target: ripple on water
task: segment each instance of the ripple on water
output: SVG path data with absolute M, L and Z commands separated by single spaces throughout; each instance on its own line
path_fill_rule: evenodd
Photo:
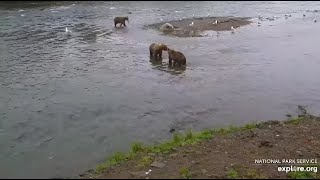
M 1 96 L 1 100 L 8 111 L 0 113 L 4 119 L 0 124 L 0 133 L 6 136 L 4 143 L 16 146 L 4 151 L 8 156 L 2 155 L 2 163 L 0 169 L 5 169 L 3 177 L 51 177 L 56 174 L 69 176 L 71 171 L 67 168 L 80 170 L 96 164 L 94 157 L 80 158 L 103 148 L 95 158 L 102 159 L 114 150 L 125 150 L 127 144 L 138 138 L 142 140 L 158 140 L 165 136 L 172 126 L 180 130 L 240 122 L 239 115 L 243 119 L 254 119 L 255 115 L 241 113 L 239 109 L 251 108 L 255 112 L 261 112 L 261 107 L 267 115 L 257 116 L 262 119 L 282 116 L 280 111 L 289 109 L 296 101 L 309 103 L 316 107 L 319 103 L 319 95 L 316 81 L 304 81 L 304 79 L 313 79 L 318 69 L 317 49 L 306 45 L 317 41 L 317 37 L 311 32 L 316 32 L 318 24 L 312 22 L 317 13 L 311 12 L 305 14 L 311 18 L 308 26 L 300 25 L 310 20 L 297 15 L 302 11 L 299 2 L 249 2 L 244 5 L 252 7 L 243 9 L 243 3 L 225 2 L 198 2 L 194 3 L 174 2 L 141 3 L 136 2 L 110 2 L 82 2 L 75 6 L 58 4 L 44 10 L 19 8 L 14 10 L 1 10 L 0 38 L 2 51 L 0 60 Z M 221 33 L 218 38 L 212 37 L 187 39 L 162 36 L 154 32 L 142 30 L 143 25 L 169 20 L 192 17 L 193 12 L 197 17 L 209 13 L 218 15 L 255 16 L 260 13 L 265 17 L 282 17 L 271 21 L 264 19 L 258 30 L 251 26 L 233 34 Z M 187 67 L 183 69 L 168 67 L 168 56 L 164 57 L 163 64 L 149 62 L 148 47 L 152 42 L 164 42 L 184 52 L 188 56 Z M 126 15 L 130 10 L 132 22 L 125 28 L 113 28 L 113 19 L 115 15 Z M 286 21 L 282 13 L 288 13 L 288 8 L 297 13 Z M 48 161 L 48 156 L 54 156 L 53 160 L 58 157 L 65 157 L 63 165 L 58 161 Z M 296 67 L 303 66 L 308 70 L 296 76 Z M 27 165 L 26 157 L 31 157 L 34 163 L 32 167 Z M 71 29 L 72 35 L 66 37 L 65 26 Z M 310 10 L 315 5 L 311 2 L 306 2 Z M 281 101 L 270 101 L 270 96 Z M 263 102 L 264 106 L 251 106 Z M 52 144 L 65 148 L 52 148 Z M 140 137 L 151 133 L 152 137 Z M 300 62 L 307 57 L 308 63 Z M 34 155 L 30 150 L 40 152 Z M 297 77 L 293 81 L 287 77 Z M 302 56 L 301 50 L 308 53 Z M 305 33 L 306 27 L 309 31 Z

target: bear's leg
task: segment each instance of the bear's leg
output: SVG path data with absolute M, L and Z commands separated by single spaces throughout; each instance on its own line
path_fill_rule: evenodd
M 160 51 L 159 54 L 159 60 L 163 59 L 162 58 L 162 51 Z
M 169 63 L 170 67 L 172 64 L 172 60 L 170 56 L 169 57 Z
M 151 49 L 150 51 L 150 58 L 152 58 L 152 54 L 153 56 Z

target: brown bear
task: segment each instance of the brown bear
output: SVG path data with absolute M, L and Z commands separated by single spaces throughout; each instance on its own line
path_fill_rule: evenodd
M 125 21 L 126 19 L 129 23 L 129 19 L 128 16 L 124 16 L 126 17 L 116 17 L 114 18 L 114 22 L 115 28 L 117 24 L 120 23 L 120 28 L 121 26 L 122 25 L 126 26 Z
M 175 68 L 177 64 L 180 68 L 182 65 L 186 65 L 186 58 L 182 52 L 181 54 L 181 52 L 170 49 L 168 49 L 169 61 L 169 65 L 172 65 L 172 60 L 173 62 L 174 60 L 173 65 Z
M 158 43 L 154 43 L 150 45 L 149 48 L 150 54 L 150 58 L 153 58 L 153 56 L 156 60 L 159 56 L 160 61 L 162 58 L 162 51 L 167 51 L 168 49 L 167 45 L 163 44 L 164 43 L 156 44 Z

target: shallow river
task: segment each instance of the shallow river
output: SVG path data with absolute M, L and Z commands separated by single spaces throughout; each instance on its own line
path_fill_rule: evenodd
M 311 11 L 320 9 L 320 2 L 209 2 L 66 2 L 43 6 L 36 4 L 14 8 L 0 8 L 0 178 L 38 178 L 69 177 L 94 167 L 114 151 L 127 151 L 133 141 L 141 141 L 149 144 L 169 138 L 171 128 L 181 131 L 191 128 L 198 130 L 272 119 L 285 119 L 288 113 L 295 114 L 299 104 L 306 105 L 311 113 L 318 115 L 320 111 L 320 65 L 319 52 L 320 13 Z M 253 17 L 252 24 L 237 29 L 235 33 L 228 32 L 212 33 L 209 37 L 197 38 L 181 38 L 164 36 L 157 32 L 143 29 L 144 25 L 163 21 L 195 16 L 207 16 L 208 12 L 211 16 L 240 16 Z M 149 62 L 148 46 L 154 42 L 162 42 L 183 52 L 187 58 L 187 67 L 185 72 L 167 68 L 167 53 L 164 53 L 163 65 L 155 65 Z M 130 20 L 127 28 L 117 29 L 113 27 L 113 17 L 128 15 Z M 276 16 L 274 21 L 264 20 L 257 26 L 259 12 L 264 18 Z M 71 36 L 66 36 L 65 27 L 72 31 Z M 286 19 L 285 14 L 293 15 Z

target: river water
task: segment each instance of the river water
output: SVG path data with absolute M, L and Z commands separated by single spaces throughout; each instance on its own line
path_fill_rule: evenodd
M 320 19 L 320 13 L 312 11 L 320 8 L 320 2 L 258 2 L 213 2 L 208 1 L 198 2 L 111 2 L 63 2 L 41 6 L 37 3 L 22 5 L 18 8 L 0 6 L 0 178 L 38 178 L 71 177 L 96 166 L 113 152 L 129 150 L 131 142 L 140 141 L 150 144 L 169 138 L 171 128 L 181 131 L 191 128 L 198 130 L 272 119 L 285 119 L 287 113 L 294 114 L 298 104 L 307 105 L 310 112 L 318 116 L 320 107 L 320 82 L 318 78 L 320 66 L 319 51 L 320 33 L 320 22 L 314 23 L 314 19 Z M 190 38 L 168 37 L 152 30 L 143 29 L 144 25 L 186 17 L 199 16 L 207 16 L 208 12 L 211 16 L 240 16 L 253 17 L 252 24 L 239 28 L 233 34 L 229 32 L 213 33 L 208 37 Z M 187 67 L 185 71 L 171 69 L 167 67 L 167 53 L 164 53 L 164 65 L 156 65 L 149 62 L 148 46 L 154 42 L 161 42 L 183 52 L 187 58 Z M 126 28 L 116 29 L 113 25 L 113 17 L 128 15 L 130 20 Z M 259 12 L 264 18 L 276 16 L 275 21 L 263 20 L 261 26 L 257 25 Z M 72 31 L 70 36 L 66 35 L 65 27 Z M 287 20 L 285 14 L 291 15 Z

